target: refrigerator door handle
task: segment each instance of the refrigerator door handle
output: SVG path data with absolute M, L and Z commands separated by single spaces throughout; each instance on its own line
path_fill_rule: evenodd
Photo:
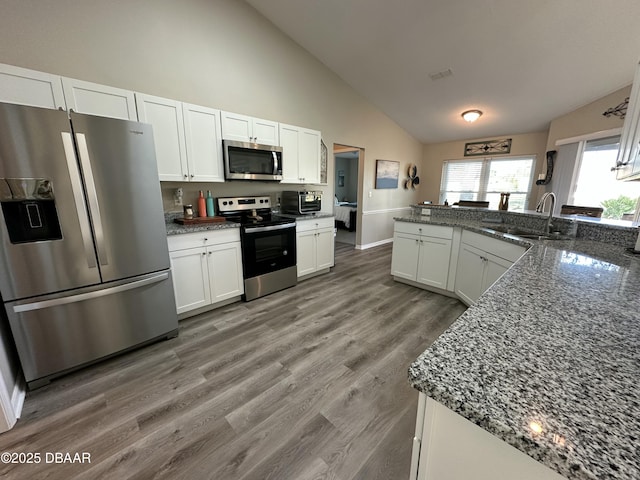
M 82 189 L 82 185 L 77 165 L 71 133 L 67 132 L 61 132 L 65 155 L 72 188 L 72 192 L 78 216 L 81 235 L 87 262 L 89 268 L 97 268 L 97 266 L 88 215 Z
M 100 265 L 108 265 L 108 258 L 105 246 L 104 234 L 97 194 L 93 176 L 86 138 L 85 134 L 81 133 L 75 134 L 81 163 L 83 169 L 89 204 L 93 220 L 98 258 Z
M 20 313 L 48 308 L 97 298 L 139 288 L 148 285 L 160 282 L 168 279 L 169 275 L 166 271 L 159 274 L 139 280 L 117 286 L 85 293 L 47 300 L 32 303 L 16 305 L 12 308 L 15 313 Z

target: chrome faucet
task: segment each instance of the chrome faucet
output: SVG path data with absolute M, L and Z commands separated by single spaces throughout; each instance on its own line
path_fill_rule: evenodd
M 549 211 L 549 215 L 547 221 L 545 233 L 547 235 L 551 233 L 551 222 L 555 207 L 556 201 L 556 195 L 552 192 L 545 192 L 536 207 L 536 212 L 543 213 L 548 198 L 551 198 L 551 205 Z

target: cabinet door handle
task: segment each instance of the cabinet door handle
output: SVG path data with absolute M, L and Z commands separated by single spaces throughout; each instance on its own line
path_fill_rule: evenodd
M 188 177 L 188 175 L 186 174 L 184 174 L 184 178 L 187 179 Z
M 191 174 L 190 177 L 193 178 L 194 178 L 194 174 Z
M 208 253 L 209 257 L 212 253 L 210 250 Z
M 202 256 L 206 256 L 206 252 L 204 252 L 203 251 Z

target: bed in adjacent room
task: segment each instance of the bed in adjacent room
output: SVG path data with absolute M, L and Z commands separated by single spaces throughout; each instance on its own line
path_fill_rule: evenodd
M 335 218 L 337 222 L 342 222 L 346 228 L 350 231 L 355 231 L 356 227 L 356 221 L 357 203 L 345 202 L 335 202 L 334 208 Z

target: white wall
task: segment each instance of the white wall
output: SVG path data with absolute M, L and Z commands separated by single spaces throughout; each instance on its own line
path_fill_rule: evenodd
M 1 433 L 13 427 L 21 411 L 24 398 L 24 385 L 22 380 L 18 378 L 19 372 L 19 363 L 11 335 L 9 324 L 4 312 L 0 316 L 0 433 Z
M 437 204 L 439 196 L 443 161 L 448 160 L 464 159 L 465 142 L 488 140 L 484 139 L 473 139 L 424 145 L 424 153 L 421 170 L 419 168 L 420 186 L 419 193 L 421 201 L 429 200 Z M 536 172 L 534 178 L 546 168 L 546 154 L 545 147 L 548 136 L 548 131 L 514 135 L 502 135 L 492 136 L 491 139 L 511 138 L 512 142 L 510 156 L 524 155 L 536 155 Z M 539 187 L 533 185 L 530 203 L 537 199 Z M 487 155 L 499 157 L 504 155 Z
M 616 116 L 604 117 L 603 113 L 610 108 L 615 107 L 624 101 L 630 94 L 631 86 L 627 86 L 551 121 L 547 143 L 547 149 L 552 150 L 557 149 L 556 142 L 560 140 L 623 127 L 623 119 Z
M 323 188 L 331 206 L 333 197 L 334 165 L 331 153 L 334 142 L 365 148 L 364 191 L 372 194 L 364 196 L 363 211 L 376 211 L 408 205 L 416 200 L 415 192 L 402 190 L 374 190 L 375 159 L 399 160 L 403 169 L 410 163 L 419 163 L 422 152 L 422 145 L 369 103 L 323 65 L 278 30 L 245 2 L 237 0 L 146 0 L 133 2 L 121 0 L 58 0 L 51 2 L 28 0 L 3 0 L 0 10 L 0 62 L 143 92 L 320 130 L 329 151 L 329 185 Z M 292 187 L 265 183 L 230 182 L 223 184 L 185 184 L 185 202 L 197 195 L 197 190 L 211 188 L 216 196 L 269 193 Z M 371 222 L 371 228 L 363 227 L 362 242 L 366 244 L 381 240 L 388 231 L 378 228 L 378 222 Z M 163 190 L 164 207 L 172 207 L 172 189 L 180 184 L 166 184 Z

